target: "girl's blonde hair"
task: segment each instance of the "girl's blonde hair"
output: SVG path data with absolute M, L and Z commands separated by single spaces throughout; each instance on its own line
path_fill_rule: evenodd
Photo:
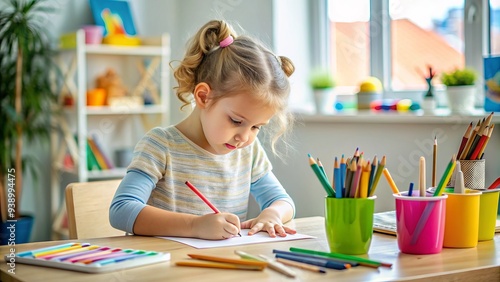
M 253 94 L 266 104 L 276 109 L 276 113 L 272 120 L 275 125 L 270 129 L 274 131 L 270 135 L 272 152 L 276 153 L 275 147 L 277 140 L 289 130 L 293 121 L 292 115 L 286 110 L 290 91 L 290 86 L 288 78 L 295 70 L 293 63 L 286 57 L 274 55 L 270 50 L 255 40 L 247 36 L 238 36 L 231 26 L 223 20 L 212 20 L 204 25 L 188 43 L 186 54 L 180 64 L 174 71 L 174 76 L 179 85 L 174 88 L 178 97 L 183 103 L 182 108 L 190 104 L 195 87 L 198 83 L 205 82 L 210 86 L 212 102 L 215 103 L 222 98 L 244 92 Z M 230 45 L 221 47 L 219 43 L 230 36 L 235 39 Z

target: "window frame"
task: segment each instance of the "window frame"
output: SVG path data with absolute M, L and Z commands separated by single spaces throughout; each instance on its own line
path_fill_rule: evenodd
M 409 90 L 400 90 L 396 91 L 392 89 L 392 63 L 391 40 L 391 21 L 389 13 L 389 0 L 370 0 L 370 18 L 369 22 L 370 30 L 370 74 L 380 79 L 384 88 L 384 98 L 411 98 L 420 97 L 421 91 Z M 464 0 L 464 47 L 465 65 L 476 69 L 479 74 L 478 86 L 484 84 L 483 56 L 490 54 L 490 23 L 489 19 L 490 11 L 490 0 Z M 313 33 L 313 41 L 318 43 L 312 45 L 312 51 L 313 65 L 329 62 L 331 48 L 319 48 L 315 45 L 329 46 L 329 35 L 328 0 L 322 1 L 311 1 L 311 11 L 321 11 L 324 16 L 310 17 L 313 19 L 312 28 L 323 26 L 328 29 L 316 28 L 316 30 L 322 30 L 323 34 Z M 478 93 L 476 101 L 476 106 L 482 106 L 484 103 L 484 91 L 483 87 L 478 87 Z M 371 36 L 376 33 L 378 36 Z M 331 70 L 335 73 L 336 70 Z

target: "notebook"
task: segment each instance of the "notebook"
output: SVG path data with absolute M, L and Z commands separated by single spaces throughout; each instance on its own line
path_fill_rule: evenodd
M 396 235 L 396 218 L 395 211 L 388 211 L 384 212 L 374 213 L 373 230 L 375 232 L 382 233 L 392 235 Z M 500 216 L 497 218 L 495 232 L 500 234 Z
M 157 263 L 170 261 L 170 253 L 109 247 L 105 246 L 103 247 L 86 243 L 80 243 L 72 242 L 65 244 L 18 253 L 14 255 L 10 254 L 5 255 L 4 260 L 8 262 L 15 259 L 15 263 L 29 264 L 92 273 L 100 273 L 142 266 Z

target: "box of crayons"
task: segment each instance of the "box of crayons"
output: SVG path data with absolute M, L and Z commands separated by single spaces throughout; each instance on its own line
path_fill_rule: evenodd
M 10 255 L 5 255 L 5 261 L 8 262 L 14 260 L 19 263 L 36 265 L 92 273 L 100 273 L 141 266 L 156 263 L 165 262 L 170 260 L 170 253 L 151 251 L 117 248 L 95 245 L 87 243 L 77 243 L 73 242 L 64 244 L 17 253 L 14 258 Z

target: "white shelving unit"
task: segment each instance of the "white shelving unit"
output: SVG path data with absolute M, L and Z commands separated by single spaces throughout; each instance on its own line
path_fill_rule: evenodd
M 85 44 L 85 32 L 79 29 L 76 33 L 76 43 L 74 48 L 61 48 L 58 55 L 58 59 L 65 76 L 65 87 L 61 96 L 65 94 L 73 96 L 74 104 L 70 106 L 64 106 L 63 120 L 56 120 L 54 124 L 60 128 L 52 133 L 52 211 L 57 221 L 63 207 L 64 189 L 67 184 L 62 178 L 70 178 L 70 182 L 84 182 L 98 180 L 122 178 L 126 172 L 124 167 L 114 167 L 113 169 L 87 171 L 87 136 L 97 137 L 103 152 L 113 164 L 115 151 L 119 149 L 131 149 L 147 131 L 156 126 L 166 126 L 170 123 L 169 83 L 170 39 L 168 33 L 157 37 L 141 38 L 141 46 L 122 46 L 102 44 L 90 45 Z M 110 68 L 117 73 L 128 90 L 128 94 L 145 95 L 148 90 L 144 85 L 150 82 L 157 90 L 158 98 L 155 104 L 113 107 L 109 106 L 87 106 L 86 95 L 88 89 L 95 88 L 95 79 Z M 74 169 L 69 169 L 62 164 L 63 151 L 68 151 L 75 156 Z M 153 60 L 160 60 L 158 67 L 153 67 Z

